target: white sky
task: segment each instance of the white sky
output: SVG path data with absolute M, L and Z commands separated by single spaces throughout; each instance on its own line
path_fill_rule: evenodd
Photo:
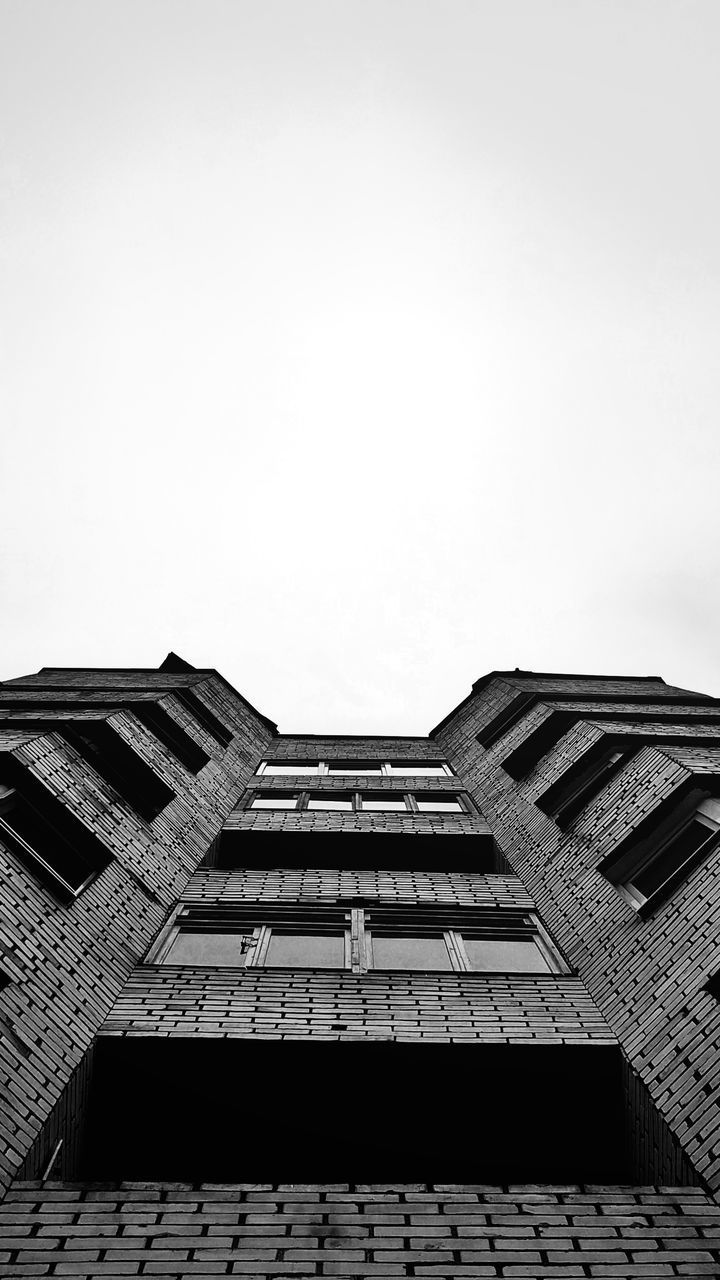
M 3 679 L 49 665 L 157 665 L 171 647 L 197 666 L 215 666 L 284 731 L 425 733 L 492 667 L 653 675 L 720 696 L 719 508 L 720 256 L 720 3 L 712 0 L 157 0 L 0 0 L 2 528 Z

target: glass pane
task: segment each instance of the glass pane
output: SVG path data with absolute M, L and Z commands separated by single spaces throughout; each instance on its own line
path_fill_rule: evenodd
M 325 934 L 319 935 L 282 933 L 272 930 L 265 964 L 269 966 L 344 968 L 345 954 L 345 945 L 344 934 Z
M 250 808 L 257 808 L 284 809 L 293 809 L 297 808 L 298 796 L 287 796 L 280 793 L 277 794 L 267 793 L 254 796 Z
M 328 772 L 332 775 L 380 775 L 382 771 L 380 763 L 376 761 L 358 761 L 347 760 L 343 761 L 328 761 Z
M 390 773 L 406 776 L 446 776 L 446 771 L 442 764 L 431 762 L 402 762 L 394 761 L 390 763 Z
M 232 933 L 209 933 L 180 931 L 165 958 L 163 963 L 196 965 L 244 967 L 248 954 L 242 952 L 243 935 Z
M 329 793 L 326 795 L 309 797 L 308 808 L 311 810 L 333 810 L 352 811 L 352 800 L 350 796 Z
M 265 762 L 263 773 L 270 776 L 299 775 L 318 775 L 318 764 L 305 762 Z
M 386 795 L 363 795 L 361 798 L 361 806 L 364 811 L 398 811 L 407 812 L 407 806 L 402 795 L 389 793 Z
M 646 899 L 659 889 L 672 875 L 708 841 L 715 835 L 703 823 L 692 821 L 667 843 L 641 871 L 630 877 L 631 882 Z
M 452 966 L 449 954 L 443 936 L 423 937 L 400 935 L 382 935 L 372 934 L 374 969 L 451 970 Z
M 475 971 L 520 972 L 551 972 L 550 965 L 534 940 L 473 939 L 463 935 L 463 940 L 471 968 Z
M 463 807 L 458 799 L 453 796 L 423 797 L 417 794 L 416 799 L 419 812 L 464 812 Z

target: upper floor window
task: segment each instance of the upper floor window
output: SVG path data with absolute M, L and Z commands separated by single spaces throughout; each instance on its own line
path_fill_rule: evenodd
M 188 688 L 175 688 L 172 694 L 183 704 L 192 717 L 200 723 L 209 735 L 223 747 L 227 747 L 232 742 L 233 734 L 194 692 Z
M 647 914 L 668 897 L 673 890 L 690 872 L 693 868 L 715 848 L 720 840 L 720 801 L 696 790 L 667 818 L 654 826 L 644 838 L 632 837 L 601 865 L 600 870 L 612 881 L 631 904 L 643 914 Z
M 329 790 L 316 792 L 298 792 L 278 790 L 251 791 L 247 807 L 253 809 L 288 809 L 306 811 L 377 812 L 459 814 L 475 813 L 470 798 L 464 793 L 442 792 L 438 793 L 424 792 L 409 793 L 389 790 L 384 792 L 342 792 Z
M 569 827 L 575 819 L 603 789 L 614 775 L 626 764 L 633 754 L 632 748 L 604 743 L 598 749 L 592 750 L 571 768 L 538 799 L 537 805 L 563 829 Z
M 144 818 L 151 820 L 174 798 L 174 793 L 117 733 L 113 728 L 103 721 L 89 719 L 66 724 L 59 722 L 54 726 L 86 762 Z
M 353 907 L 315 905 L 243 904 L 223 909 L 221 914 L 211 907 L 186 907 L 151 956 L 155 962 L 237 968 L 277 968 L 344 969 L 359 973 L 371 970 L 544 973 L 565 972 L 561 959 L 533 916 L 512 910 L 373 905 Z
M 0 840 L 44 883 L 59 897 L 64 899 L 77 897 L 110 860 L 109 852 L 83 825 L 36 781 L 26 776 L 17 776 L 0 785 Z
M 133 702 L 130 708 L 135 717 L 160 741 L 170 753 L 195 775 L 208 763 L 210 758 L 195 741 L 164 709 L 150 700 Z
M 311 761 L 307 760 L 268 759 L 261 762 L 257 770 L 257 775 L 278 776 L 349 776 L 436 777 L 453 776 L 450 766 L 441 761 L 407 760 L 393 760 L 343 759 Z

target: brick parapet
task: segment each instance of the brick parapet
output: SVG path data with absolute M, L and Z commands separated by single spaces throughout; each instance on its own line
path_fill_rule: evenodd
M 90 1186 L 66 1183 L 16 1184 L 0 1210 L 0 1276 L 13 1280 L 36 1276 L 113 1280 L 130 1275 L 180 1280 L 191 1276 L 330 1277 L 452 1280 L 456 1277 L 546 1280 L 568 1280 L 572 1277 L 647 1278 L 717 1276 L 720 1272 L 720 1210 L 699 1189 L 688 1187 L 484 1186 L 436 1184 L 372 1185 L 282 1185 L 251 1183 L 225 1186 L 151 1183 Z
M 388 812 L 361 811 L 347 812 L 320 810 L 312 811 L 246 809 L 232 811 L 224 825 L 227 831 L 326 832 L 340 833 L 367 832 L 426 835 L 435 833 L 445 835 L 489 835 L 489 826 L 481 814 Z
M 276 760 L 337 760 L 341 759 L 430 761 L 443 760 L 443 754 L 434 740 L 428 737 L 357 736 L 321 736 L 279 735 L 270 739 L 267 748 L 267 757 Z
M 287 970 L 226 970 L 184 966 L 160 965 L 139 968 L 128 981 L 103 1027 L 101 1035 L 138 1035 L 288 1038 L 317 1037 L 334 1040 L 380 1037 L 386 1039 L 469 1041 L 488 1043 L 580 1043 L 615 1044 L 615 1039 L 582 984 L 573 977 L 549 975 L 376 972 L 360 975 L 337 971 Z
M 282 869 L 221 871 L 200 868 L 191 878 L 183 894 L 183 900 L 192 903 L 217 903 L 221 905 L 233 902 L 292 901 L 365 897 L 399 902 L 438 903 L 532 910 L 533 901 L 519 877 L 512 875 L 380 870 L 286 870 Z

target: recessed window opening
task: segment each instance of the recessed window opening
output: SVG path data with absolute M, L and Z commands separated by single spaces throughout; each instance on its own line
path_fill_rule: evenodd
M 176 795 L 115 731 L 112 727 L 101 721 L 87 721 L 54 726 L 86 762 L 128 802 L 143 817 L 151 821 Z
M 134 715 L 188 771 L 195 775 L 208 763 L 210 758 L 206 753 L 163 708 L 149 701 L 131 703 L 130 709 Z
M 600 749 L 592 752 L 590 762 L 585 758 L 572 767 L 537 800 L 538 806 L 563 829 L 569 827 L 575 819 L 605 787 L 614 775 L 621 770 L 634 753 L 635 749 L 614 744 L 603 744 Z
M 0 785 L 0 839 L 20 861 L 62 900 L 77 897 L 110 860 L 109 852 L 83 825 L 38 783 L 24 775 L 24 771 L 8 768 L 8 780 Z
M 502 737 L 518 722 L 537 699 L 537 693 L 522 693 L 514 698 L 477 736 L 478 742 L 487 749 Z
M 600 869 L 618 888 L 635 909 L 645 914 L 664 901 L 695 867 L 715 849 L 720 841 L 720 801 L 697 791 L 689 796 L 668 819 L 655 826 L 645 838 L 633 840 L 627 850 L 605 860 Z
M 195 693 L 188 689 L 173 689 L 174 696 L 184 705 L 186 709 L 221 746 L 226 747 L 232 742 L 233 734 L 218 718 Z
M 509 910 L 478 909 L 454 910 L 441 908 L 325 905 L 312 907 L 280 904 L 244 904 L 230 908 L 188 907 L 149 957 L 157 963 L 239 968 L 320 968 L 343 969 L 358 973 L 370 970 L 449 971 L 472 973 L 564 973 L 562 960 L 532 915 Z

